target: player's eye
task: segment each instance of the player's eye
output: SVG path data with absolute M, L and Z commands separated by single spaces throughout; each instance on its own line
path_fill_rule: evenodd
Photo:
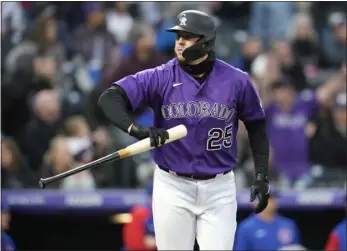
M 179 40 L 181 38 L 183 38 L 185 40 L 189 40 L 200 37 L 196 35 L 191 33 L 185 33 L 187 32 L 183 33 L 183 32 L 181 33 L 177 33 L 177 35 L 176 39 Z

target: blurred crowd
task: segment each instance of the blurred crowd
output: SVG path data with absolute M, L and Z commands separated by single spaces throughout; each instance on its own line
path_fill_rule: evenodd
M 1 170 L 2 188 L 37 188 L 38 177 L 44 177 L 59 173 L 105 155 L 133 143 L 134 139 L 112 126 L 105 118 L 96 104 L 100 94 L 114 82 L 128 75 L 166 63 L 173 55 L 175 35 L 164 31 L 171 25 L 179 12 L 186 9 L 202 10 L 214 16 L 218 26 L 218 30 L 215 51 L 219 58 L 250 74 L 258 88 L 268 120 L 268 130 L 271 148 L 270 169 L 273 182 L 279 186 L 300 189 L 314 186 L 329 187 L 341 187 L 346 181 L 346 16 L 343 3 L 335 2 L 205 2 L 71 2 L 23 2 L 1 2 L 1 77 L 2 106 L 1 147 Z M 52 186 L 62 189 L 133 188 L 145 185 L 155 168 L 149 153 L 144 154 L 107 164 L 103 167 L 80 173 Z M 238 136 L 239 166 L 236 170 L 238 187 L 248 187 L 253 177 L 252 159 L 245 129 L 241 122 Z M 140 125 L 152 124 L 153 112 L 146 107 L 141 107 L 133 116 Z

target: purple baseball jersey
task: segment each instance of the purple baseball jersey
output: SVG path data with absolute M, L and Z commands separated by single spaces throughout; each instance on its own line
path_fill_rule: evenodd
M 170 128 L 182 124 L 187 127 L 188 133 L 186 137 L 152 150 L 154 160 L 158 165 L 183 174 L 208 175 L 218 174 L 230 170 L 236 166 L 237 152 L 236 136 L 238 127 L 238 119 L 250 121 L 265 118 L 265 113 L 261 105 L 260 98 L 248 74 L 233 67 L 217 59 L 214 67 L 204 83 L 200 83 L 180 67 L 176 58 L 163 65 L 152 69 L 145 70 L 134 75 L 128 76 L 115 83 L 121 86 L 126 92 L 134 110 L 143 102 L 152 107 L 154 114 L 154 125 L 159 128 Z
M 309 167 L 308 152 L 308 140 L 305 134 L 305 128 L 310 119 L 314 118 L 317 114 L 319 110 L 319 106 L 315 94 L 311 91 L 304 91 L 298 96 L 290 113 L 281 112 L 278 106 L 274 103 L 271 104 L 266 111 L 269 140 L 271 146 L 274 150 L 273 155 L 274 156 L 273 163 L 276 169 L 286 174 L 288 178 L 294 180 L 306 173 Z

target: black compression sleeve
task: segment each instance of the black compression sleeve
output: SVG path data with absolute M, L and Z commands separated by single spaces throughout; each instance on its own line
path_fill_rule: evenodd
M 128 134 L 128 129 L 133 122 L 131 118 L 131 104 L 125 91 L 120 86 L 116 85 L 109 88 L 102 93 L 98 101 L 98 104 L 101 108 L 105 116 L 116 126 Z
M 245 126 L 247 130 L 254 161 L 255 169 L 255 173 L 261 173 L 268 176 L 268 172 L 269 150 L 269 143 L 266 130 L 266 123 L 265 118 L 261 120 L 251 121 L 244 121 Z

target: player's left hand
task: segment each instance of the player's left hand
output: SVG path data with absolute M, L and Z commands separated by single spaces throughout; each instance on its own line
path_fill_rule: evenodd
M 256 173 L 256 178 L 251 188 L 251 194 L 250 201 L 253 202 L 256 198 L 257 196 L 258 200 L 258 204 L 255 209 L 256 214 L 260 213 L 266 208 L 268 204 L 268 200 L 270 196 L 270 188 L 269 183 L 267 178 L 264 174 L 258 173 L 257 175 Z

